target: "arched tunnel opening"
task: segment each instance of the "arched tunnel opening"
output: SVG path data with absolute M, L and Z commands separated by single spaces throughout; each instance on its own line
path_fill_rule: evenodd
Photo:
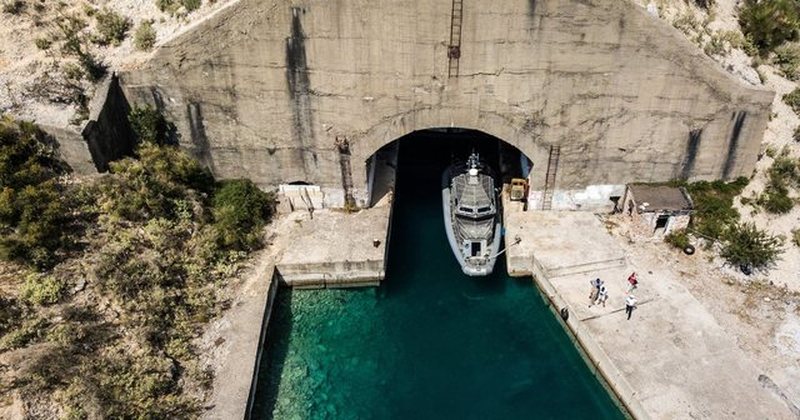
M 367 160 L 366 170 L 368 205 L 373 206 L 389 198 L 388 192 L 395 191 L 398 177 L 410 178 L 413 182 L 408 189 L 416 189 L 413 183 L 418 183 L 417 187 L 426 189 L 433 184 L 438 192 L 440 186 L 440 178 L 444 170 L 456 160 L 465 160 L 473 151 L 479 154 L 482 161 L 488 165 L 496 175 L 496 184 L 499 188 L 515 179 L 527 179 L 532 171 L 532 160 L 514 146 L 499 138 L 478 130 L 459 128 L 432 128 L 412 132 L 386 145 L 377 151 Z

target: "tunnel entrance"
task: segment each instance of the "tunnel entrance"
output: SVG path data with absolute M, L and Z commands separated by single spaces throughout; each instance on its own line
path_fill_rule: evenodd
M 465 160 L 473 150 L 479 153 L 483 161 L 492 168 L 497 177 L 498 187 L 510 183 L 512 179 L 527 179 L 532 171 L 532 160 L 518 149 L 503 140 L 478 130 L 458 128 L 432 128 L 412 132 L 386 145 L 373 154 L 367 161 L 367 195 L 369 199 L 368 206 L 373 206 L 387 199 L 389 192 L 394 191 L 397 177 L 404 169 L 400 166 L 400 162 L 406 162 L 410 157 L 415 164 L 409 170 L 419 171 L 424 170 L 441 174 L 454 160 Z M 404 160 L 398 159 L 402 153 Z

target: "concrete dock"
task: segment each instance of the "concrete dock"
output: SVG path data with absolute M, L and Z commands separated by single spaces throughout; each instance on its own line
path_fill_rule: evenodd
M 312 212 L 294 212 L 286 216 L 286 234 L 293 238 L 278 261 L 277 268 L 283 283 L 296 288 L 316 288 L 370 286 L 379 285 L 385 276 L 385 264 L 391 208 L 389 204 L 351 213 L 335 210 L 323 209 Z
M 347 287 L 377 285 L 385 276 L 385 263 L 391 207 L 391 192 L 385 192 L 382 200 L 373 208 L 351 213 L 333 210 L 297 211 L 279 216 L 268 229 L 269 245 L 254 260 L 254 266 L 234 288 L 233 307 L 221 318 L 216 320 L 203 339 L 201 346 L 209 364 L 215 366 L 216 376 L 214 390 L 209 402 L 210 409 L 202 415 L 208 419 L 224 419 L 245 418 L 252 402 L 256 376 L 278 281 L 297 288 Z
M 566 325 L 590 361 L 629 412 L 636 418 L 795 418 L 790 407 L 759 382 L 760 371 L 733 339 L 687 289 L 669 277 L 656 278 L 647 272 L 658 267 L 636 267 L 627 260 L 622 249 L 594 214 L 582 212 L 525 212 L 514 202 L 505 206 L 506 243 L 510 244 L 518 237 L 521 243 L 508 249 L 508 269 L 511 276 L 531 274 L 557 313 L 567 312 Z M 630 320 L 626 320 L 624 300 L 629 286 L 626 278 L 634 270 L 647 278 L 634 292 L 639 303 Z M 589 306 L 590 279 L 602 278 L 609 290 L 609 299 L 605 306 Z

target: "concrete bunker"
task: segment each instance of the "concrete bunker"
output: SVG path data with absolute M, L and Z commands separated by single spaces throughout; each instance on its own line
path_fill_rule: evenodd
M 627 186 L 625 195 L 617 210 L 632 218 L 641 229 L 654 237 L 662 237 L 676 230 L 685 229 L 689 223 L 693 207 L 693 203 L 685 187 L 675 187 L 663 185 L 631 184 Z
M 528 0 L 501 0 L 493 9 L 464 5 L 457 40 L 452 33 L 453 3 L 414 0 L 409 3 L 357 0 L 349 2 L 279 1 L 270 7 L 257 0 L 240 0 L 160 47 L 145 63 L 120 74 L 120 85 L 131 104 L 158 104 L 184 135 L 181 144 L 209 164 L 218 178 L 249 178 L 267 190 L 301 179 L 320 189 L 292 187 L 324 207 L 365 208 L 380 200 L 384 167 L 392 164 L 389 144 L 408 133 L 439 127 L 459 127 L 487 132 L 523 151 L 537 169 L 529 174 L 528 209 L 611 211 L 630 182 L 662 183 L 672 179 L 709 180 L 748 176 L 754 168 L 774 93 L 734 79 L 674 29 L 627 0 L 537 0 L 533 8 Z

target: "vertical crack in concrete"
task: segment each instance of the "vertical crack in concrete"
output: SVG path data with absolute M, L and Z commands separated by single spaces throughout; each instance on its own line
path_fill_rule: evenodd
M 205 164 L 208 169 L 215 174 L 214 162 L 210 152 L 210 144 L 206 135 L 201 105 L 195 102 L 191 102 L 187 104 L 186 112 L 190 127 L 190 136 L 195 152 L 196 158 Z
M 747 111 L 737 111 L 732 114 L 732 119 L 734 122 L 733 127 L 728 145 L 728 150 L 727 155 L 722 173 L 722 179 L 729 179 L 732 172 L 735 166 L 737 158 L 736 156 L 738 148 L 738 145 L 742 129 L 747 115 Z
M 700 143 L 703 129 L 689 130 L 688 140 L 684 155 L 682 168 L 680 176 L 680 179 L 686 180 L 690 177 L 695 165 L 696 158 Z
M 293 134 L 295 142 L 299 147 L 304 168 L 305 179 L 310 180 L 315 171 L 317 163 L 317 157 L 313 147 L 315 143 L 313 126 L 312 113 L 310 102 L 310 84 L 305 44 L 305 36 L 300 18 L 304 10 L 298 7 L 292 7 L 292 13 L 291 36 L 286 39 L 286 74 L 293 116 Z

